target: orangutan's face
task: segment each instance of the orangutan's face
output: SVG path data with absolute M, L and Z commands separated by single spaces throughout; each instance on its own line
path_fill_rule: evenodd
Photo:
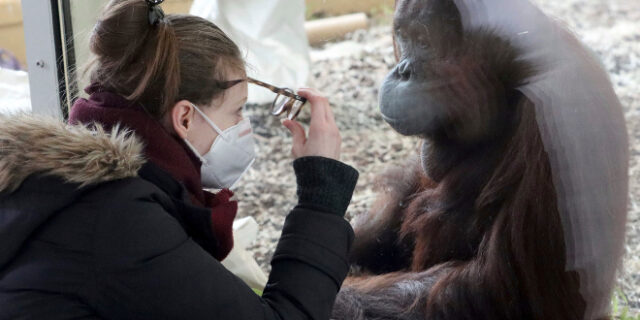
M 460 14 L 453 0 L 398 0 L 394 22 L 394 44 L 398 63 L 386 77 L 380 91 L 380 107 L 383 118 L 398 132 L 405 135 L 414 135 L 430 139 L 436 138 L 448 144 L 473 145 L 504 134 L 505 124 L 514 108 L 508 101 L 513 92 L 508 90 L 511 84 L 509 79 L 521 77 L 512 75 L 521 67 L 514 64 L 518 55 L 508 42 L 489 32 L 480 32 L 472 30 L 463 30 Z
M 438 67 L 434 62 L 443 58 L 449 53 L 447 49 L 457 45 L 461 35 L 461 26 L 458 10 L 451 0 L 398 0 L 394 21 L 394 43 L 398 63 L 386 77 L 380 91 L 380 108 L 384 119 L 398 132 L 405 135 L 432 135 L 442 129 L 448 123 L 446 105 L 447 101 L 442 101 L 442 90 L 449 86 L 449 80 L 440 77 Z

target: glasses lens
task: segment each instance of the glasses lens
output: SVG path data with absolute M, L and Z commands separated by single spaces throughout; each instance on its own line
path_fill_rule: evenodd
M 298 100 L 292 99 L 293 103 L 292 107 L 287 117 L 290 120 L 294 120 L 299 114 L 305 102 Z
M 288 111 L 292 108 L 291 103 L 293 99 L 284 95 L 279 94 L 275 99 L 273 103 L 271 113 L 274 115 L 279 115 L 286 111 Z M 287 89 L 285 89 L 289 92 L 293 92 L 291 90 Z

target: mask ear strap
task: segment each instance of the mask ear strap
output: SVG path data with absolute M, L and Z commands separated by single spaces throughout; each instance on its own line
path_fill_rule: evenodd
M 198 108 L 195 104 L 191 103 L 191 104 L 194 108 L 204 119 L 216 132 L 226 140 L 227 138 L 223 131 L 210 119 L 209 119 L 207 115 Z
M 206 165 L 208 163 L 206 159 L 201 155 L 200 154 L 196 149 L 187 139 L 183 139 L 183 140 L 185 143 L 191 150 L 200 160 L 202 163 L 202 164 Z

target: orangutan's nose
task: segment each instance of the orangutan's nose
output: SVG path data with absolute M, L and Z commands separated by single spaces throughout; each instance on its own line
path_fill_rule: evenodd
M 395 69 L 397 75 L 401 80 L 406 81 L 410 79 L 412 70 L 411 69 L 411 62 L 409 59 L 405 59 L 401 61 L 400 61 L 396 67 L 396 71 Z

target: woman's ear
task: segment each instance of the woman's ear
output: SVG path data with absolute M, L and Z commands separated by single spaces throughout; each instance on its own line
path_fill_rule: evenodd
M 170 122 L 174 130 L 180 138 L 185 139 L 187 136 L 193 125 L 193 119 L 194 109 L 190 101 L 185 100 L 181 100 L 174 105 L 169 114 L 170 118 Z

